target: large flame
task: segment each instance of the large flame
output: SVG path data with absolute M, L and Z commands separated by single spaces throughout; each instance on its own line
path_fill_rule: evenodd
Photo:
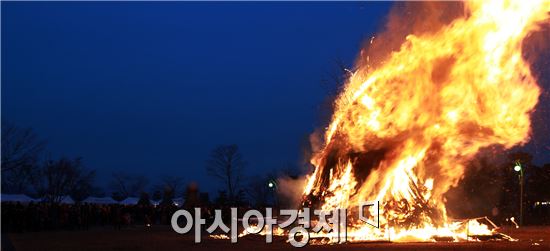
M 366 64 L 359 65 L 337 99 L 332 121 L 326 132 L 324 148 L 310 160 L 317 167 L 304 188 L 305 204 L 316 204 L 326 209 L 352 207 L 363 201 L 380 201 L 380 229 L 357 223 L 347 232 L 351 239 L 426 240 L 438 235 L 467 238 L 465 231 L 480 234 L 491 233 L 487 226 L 477 223 L 459 224 L 448 219 L 443 195 L 462 178 L 465 165 L 481 148 L 497 144 L 508 148 L 527 141 L 530 133 L 530 115 L 538 101 L 540 89 L 530 71 L 529 64 L 522 58 L 522 40 L 542 22 L 548 22 L 550 1 L 520 1 L 486 0 L 464 2 L 466 14 L 435 32 L 407 36 L 405 42 L 374 69 Z

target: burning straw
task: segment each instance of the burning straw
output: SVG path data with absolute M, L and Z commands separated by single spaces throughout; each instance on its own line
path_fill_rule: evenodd
M 511 1 L 491 0 L 463 2 L 464 12 L 447 15 L 439 9 L 428 8 L 423 11 L 430 22 L 421 22 L 422 31 L 407 35 L 404 40 L 390 39 L 393 27 L 397 35 L 402 33 L 402 27 L 420 27 L 416 25 L 398 25 L 390 18 L 389 29 L 381 39 L 375 38 L 374 45 L 387 44 L 389 53 L 371 58 L 364 50 L 351 77 L 335 103 L 335 112 L 324 137 L 324 147 L 312 157 L 311 162 L 316 168 L 305 186 L 303 205 L 326 209 L 351 207 L 362 201 L 381 201 L 380 230 L 358 224 L 350 226 L 349 235 L 354 240 L 372 240 L 390 238 L 394 240 L 427 240 L 436 236 L 450 236 L 454 239 L 468 239 L 469 235 L 492 234 L 489 225 L 478 223 L 465 228 L 447 216 L 444 194 L 462 178 L 465 166 L 481 148 L 499 144 L 506 148 L 528 142 L 530 131 L 530 115 L 538 101 L 540 90 L 527 62 L 522 58 L 522 41 L 543 22 L 548 22 L 549 1 Z M 449 3 L 454 8 L 462 5 Z

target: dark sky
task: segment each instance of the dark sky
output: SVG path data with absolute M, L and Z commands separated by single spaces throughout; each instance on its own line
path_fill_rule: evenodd
M 383 27 L 392 3 L 385 2 L 307 3 L 260 3 L 166 2 L 160 3 L 128 2 L 2 2 L 2 96 L 2 120 L 24 127 L 31 127 L 48 143 L 47 150 L 54 157 L 83 157 L 86 167 L 98 170 L 98 184 L 104 187 L 114 171 L 147 175 L 153 184 L 162 176 L 183 176 L 186 182 L 197 181 L 203 190 L 213 192 L 218 188 L 206 174 L 204 166 L 210 150 L 220 144 L 238 143 L 248 164 L 248 175 L 257 175 L 289 165 L 300 165 L 303 158 L 301 149 L 310 133 L 323 126 L 322 114 L 331 88 L 323 84 L 338 69 L 334 61 L 341 60 L 351 66 L 362 44 Z M 545 90 L 534 116 L 534 139 L 523 149 L 532 153 L 537 163 L 550 162 L 550 70 L 549 51 L 533 68 Z
M 197 181 L 203 189 L 212 191 L 217 188 L 209 182 L 203 167 L 210 150 L 218 144 L 238 143 L 249 165 L 250 174 L 260 174 L 290 164 L 299 165 L 301 161 L 301 146 L 312 131 L 321 126 L 321 107 L 328 94 L 322 83 L 336 70 L 335 60 L 340 59 L 351 66 L 362 43 L 382 27 L 391 4 L 378 2 L 318 3 L 198 3 L 176 2 L 155 3 L 75 2 L 2 2 L 2 119 L 22 127 L 31 127 L 48 142 L 47 149 L 52 156 L 83 157 L 86 166 L 98 170 L 98 184 L 105 184 L 114 170 L 148 175 L 152 181 L 164 175 L 184 176 L 186 181 Z

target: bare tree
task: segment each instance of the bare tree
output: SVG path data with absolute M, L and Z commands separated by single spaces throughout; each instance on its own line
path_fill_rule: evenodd
M 250 179 L 246 192 L 251 202 L 254 206 L 258 207 L 262 207 L 267 206 L 270 199 L 273 195 L 273 188 L 268 187 L 268 183 L 272 180 L 268 177 L 263 175 L 263 177 Z
M 138 196 L 146 190 L 148 183 L 149 185 L 149 181 L 146 176 L 140 175 L 133 175 L 122 172 L 113 172 L 111 181 L 109 185 L 113 192 L 117 194 L 121 197 L 126 198 L 132 196 Z
M 2 192 L 5 193 L 19 194 L 23 193 L 24 194 L 29 193 L 32 189 L 31 182 L 32 184 L 33 178 L 37 172 L 37 165 L 27 165 L 17 168 L 13 168 L 13 169 L 2 172 L 1 181 L 2 179 L 1 186 Z
M 172 176 L 166 176 L 161 179 L 161 182 L 154 187 L 154 190 L 159 192 L 161 194 L 162 198 L 161 204 L 172 204 L 172 199 L 175 197 L 179 194 L 183 195 L 184 185 L 184 180 L 182 177 Z
M 184 180 L 182 177 L 172 176 L 166 176 L 162 178 L 162 182 L 161 183 L 164 191 L 165 190 L 173 191 L 174 195 L 178 194 L 183 193 L 184 185 Z
M 238 146 L 233 144 L 234 145 L 222 145 L 213 149 L 207 162 L 206 169 L 208 174 L 221 180 L 225 185 L 229 194 L 229 199 L 232 200 L 235 198 L 235 193 L 238 189 L 243 170 L 246 164 L 241 153 L 240 154 Z
M 25 193 L 29 192 L 30 184 L 38 166 L 39 156 L 45 145 L 44 141 L 40 140 L 36 134 L 29 128 L 21 128 L 9 123 L 2 123 L 1 148 L 2 191 L 9 193 Z
M 49 160 L 40 168 L 35 180 L 34 185 L 37 192 L 44 197 L 46 201 L 53 203 L 60 203 L 67 195 L 77 193 L 82 194 L 84 189 L 91 189 L 95 176 L 95 171 L 86 170 L 82 165 L 81 158 L 70 159 L 62 158 L 56 161 Z
M 1 148 L 1 160 L 2 182 L 2 191 L 9 193 L 25 193 L 29 192 L 31 180 L 34 173 L 38 167 L 39 156 L 45 145 L 44 141 L 40 140 L 36 134 L 29 128 L 23 129 L 9 123 L 2 123 Z
M 30 166 L 36 166 L 40 152 L 44 149 L 45 142 L 39 139 L 38 137 L 31 128 L 20 128 L 14 125 L 7 123 L 3 123 L 2 126 L 1 153 L 1 168 L 2 172 L 20 168 L 27 168 Z

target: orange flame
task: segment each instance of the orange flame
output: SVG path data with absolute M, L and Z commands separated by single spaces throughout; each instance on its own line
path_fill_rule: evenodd
M 335 113 L 325 135 L 325 147 L 310 160 L 317 167 L 310 177 L 304 190 L 305 196 L 318 198 L 323 209 L 354 206 L 363 201 L 381 201 L 380 230 L 357 223 L 347 232 L 351 239 L 358 240 L 388 238 L 395 240 L 427 240 L 436 235 L 452 236 L 455 240 L 467 238 L 466 233 L 487 234 L 491 232 L 486 225 L 468 222 L 468 231 L 462 225 L 451 222 L 447 217 L 443 194 L 460 180 L 464 172 L 464 166 L 481 148 L 497 144 L 508 148 L 527 141 L 530 133 L 530 115 L 538 101 L 540 89 L 522 56 L 522 40 L 542 22 L 548 22 L 550 1 L 515 1 L 490 0 L 465 2 L 466 14 L 435 32 L 407 36 L 405 42 L 374 69 L 368 65 L 359 65 L 335 103 Z M 358 158 L 362 154 L 376 160 L 365 161 Z M 357 172 L 366 173 L 364 178 L 355 177 Z

